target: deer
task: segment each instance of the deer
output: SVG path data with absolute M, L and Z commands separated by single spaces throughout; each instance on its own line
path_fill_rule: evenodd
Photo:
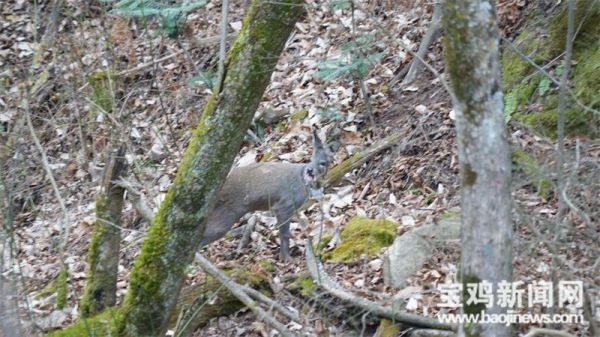
M 340 144 L 337 140 L 325 144 L 319 137 L 314 127 L 312 131 L 313 143 L 313 152 L 309 163 L 295 163 L 273 162 L 257 163 L 246 166 L 233 168 L 228 175 L 218 196 L 216 204 L 209 216 L 200 246 L 203 247 L 225 236 L 239 219 L 247 213 L 258 211 L 272 211 L 276 217 L 279 230 L 280 248 L 279 259 L 284 262 L 289 259 L 290 222 L 292 217 L 311 197 L 320 195 L 322 191 L 321 179 L 326 173 Z

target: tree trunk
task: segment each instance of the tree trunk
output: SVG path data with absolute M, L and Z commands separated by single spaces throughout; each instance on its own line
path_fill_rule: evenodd
M 488 0 L 458 0 L 444 2 L 443 23 L 445 34 L 445 57 L 454 93 L 453 102 L 456 113 L 456 122 L 461 181 L 462 240 L 461 272 L 463 288 L 463 313 L 476 315 L 485 309 L 487 313 L 501 313 L 509 309 L 496 306 L 486 309 L 483 303 L 467 305 L 466 285 L 486 281 L 496 286 L 502 280 L 512 281 L 512 236 L 510 179 L 511 169 L 503 113 L 503 100 L 500 87 L 499 36 L 493 2 Z M 511 336 L 510 328 L 502 324 L 469 324 L 461 327 L 460 336 Z
M 140 254 L 136 260 L 129 277 L 129 288 L 122 308 L 120 324 L 125 336 L 161 336 L 165 333 L 185 275 L 185 269 L 191 262 L 201 240 L 208 216 L 241 144 L 280 54 L 296 22 L 303 11 L 303 2 L 299 0 L 270 2 L 254 0 L 251 5 L 241 31 L 229 53 L 224 78 L 209 100 L 178 170 L 176 177 L 151 225 Z
M 120 234 L 121 218 L 124 194 L 124 188 L 116 185 L 113 182 L 123 176 L 126 170 L 126 164 L 124 156 L 126 147 L 122 146 L 118 149 L 111 151 L 108 157 L 107 165 L 105 169 L 101 190 L 96 199 L 96 222 L 92 236 L 88 256 L 88 269 L 86 286 L 80 305 L 80 312 L 82 317 L 88 317 L 116 304 L 116 288 L 119 256 Z

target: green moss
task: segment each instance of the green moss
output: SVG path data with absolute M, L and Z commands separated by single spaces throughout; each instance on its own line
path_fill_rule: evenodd
M 308 116 L 308 112 L 306 109 L 302 109 L 302 110 L 297 111 L 291 114 L 291 118 L 294 120 L 301 120 L 307 117 Z
M 573 45 L 575 53 L 576 51 L 588 49 L 590 46 L 598 43 L 598 36 L 600 33 L 600 25 L 597 24 L 600 17 L 600 5 L 594 0 L 579 0 L 575 2 L 576 7 L 574 17 L 575 28 L 577 31 Z M 549 40 L 548 47 L 556 54 L 562 53 L 565 49 L 568 20 L 567 15 L 567 2 L 563 2 L 563 5 L 558 13 L 553 16 L 549 22 Z
M 116 229 L 106 224 L 101 220 L 97 220 L 94 227 L 88 253 L 88 264 L 89 268 L 85 290 L 80 302 L 80 314 L 84 317 L 88 317 L 95 314 L 104 309 L 105 305 L 102 301 L 103 297 L 100 293 L 106 291 L 116 291 L 116 277 L 111 277 L 107 271 L 98 272 L 99 264 L 100 245 L 105 241 L 112 231 L 114 235 L 118 235 L 118 230 L 115 234 Z M 96 219 L 103 219 L 112 223 L 121 223 L 118 219 L 113 218 L 107 204 L 108 200 L 108 196 L 103 193 L 98 193 L 96 200 Z
M 235 280 L 241 283 L 247 283 L 255 285 L 261 285 L 268 284 L 268 276 L 261 272 L 254 272 L 246 270 L 233 269 L 231 270 L 224 270 L 224 272 Z
M 393 337 L 397 336 L 400 332 L 400 330 L 391 320 L 387 319 L 382 319 L 380 322 L 379 326 L 375 335 L 378 337 Z
M 598 81 L 600 74 L 600 43 L 596 43 L 597 48 L 591 48 L 586 50 L 582 50 L 579 55 L 577 64 L 574 66 L 572 75 L 573 75 L 572 83 L 575 88 L 575 93 L 579 99 L 586 102 L 594 108 L 600 108 L 600 81 Z
M 261 162 L 268 162 L 272 157 L 273 159 L 273 153 L 270 151 L 268 151 L 264 153 L 260 161 Z
M 503 72 L 502 81 L 502 87 L 505 92 L 510 90 L 514 86 L 520 83 L 523 78 L 527 73 L 530 69 L 529 64 L 521 60 L 519 56 L 509 48 L 505 48 L 502 54 L 502 68 Z M 515 45 L 519 46 L 518 42 L 514 41 Z
M 537 160 L 522 150 L 516 150 L 512 152 L 512 159 L 515 168 L 523 173 L 531 182 L 531 183 L 541 197 L 545 199 L 549 198 L 551 191 L 552 183 L 550 179 L 546 178 L 542 171 L 542 167 Z
M 307 297 L 311 296 L 315 292 L 316 286 L 310 275 L 307 273 L 302 274 L 291 283 L 289 287 L 291 291 L 299 292 L 302 296 Z
M 56 305 L 57 309 L 63 309 L 65 306 L 67 301 L 68 287 L 68 271 L 66 263 L 61 269 L 58 276 L 57 281 L 57 300 Z
M 263 259 L 259 261 L 258 264 L 261 268 L 270 273 L 272 273 L 276 272 L 276 268 L 272 261 L 271 260 Z
M 543 104 L 541 111 L 526 112 L 516 112 L 512 117 L 530 128 L 540 135 L 552 138 L 556 138 L 558 100 L 556 86 L 549 87 L 547 79 L 540 74 L 532 75 L 536 70 L 506 46 L 502 56 L 503 76 L 503 87 L 507 118 L 521 107 L 536 101 Z M 572 91 L 582 103 L 595 109 L 600 109 L 600 81 L 596 81 L 600 76 L 600 39 L 596 38 L 600 35 L 600 27 L 597 23 L 600 18 L 600 3 L 595 3 L 591 0 L 576 1 L 575 21 L 578 31 L 574 42 L 573 61 L 573 69 L 571 76 Z M 566 1 L 559 11 L 548 20 L 540 19 L 539 15 L 533 15 L 533 19 L 529 19 L 521 34 L 516 39 L 514 44 L 541 66 L 563 53 L 565 48 L 567 24 Z M 600 136 L 600 118 L 578 106 L 571 100 L 565 113 L 565 132 L 568 137 L 581 136 L 592 138 Z M 555 77 L 559 77 L 560 71 L 546 67 Z M 561 62 L 553 62 L 552 67 L 559 67 Z M 536 13 L 539 9 L 533 7 L 532 11 Z
M 320 239 L 315 242 L 314 243 L 314 250 L 316 254 L 320 254 L 327 246 L 333 237 L 330 233 L 323 233 L 323 234 Z
M 340 236 L 341 242 L 335 249 L 322 255 L 323 259 L 331 260 L 337 262 L 353 262 L 364 253 L 369 258 L 380 252 L 381 249 L 392 244 L 395 236 L 395 231 L 398 225 L 396 223 L 382 219 L 373 219 L 355 216 L 346 224 Z
M 94 104 L 92 105 L 92 109 L 101 113 L 108 113 L 112 112 L 113 108 L 113 101 L 114 101 L 112 93 L 110 89 L 110 82 L 108 79 L 109 74 L 105 71 L 98 71 L 91 75 L 88 80 L 92 88 L 92 93 L 91 100 Z
M 354 163 L 360 160 L 364 156 L 359 151 L 350 157 L 346 159 L 341 163 L 337 165 L 328 171 L 324 179 L 327 182 L 331 182 L 336 180 L 349 171 L 350 166 Z
M 51 332 L 45 336 L 50 337 L 75 337 L 92 336 L 96 337 L 111 336 L 118 336 L 117 321 L 118 323 L 120 314 L 117 310 L 111 309 L 90 318 L 83 318 L 78 320 L 72 325 L 62 330 Z
M 543 111 L 529 114 L 515 114 L 515 118 L 531 128 L 541 135 L 554 139 L 557 135 L 557 126 L 558 114 L 556 108 L 550 108 Z M 583 112 L 575 108 L 570 108 L 565 110 L 565 132 L 568 137 L 580 136 L 591 137 L 597 136 L 597 123 L 591 115 Z

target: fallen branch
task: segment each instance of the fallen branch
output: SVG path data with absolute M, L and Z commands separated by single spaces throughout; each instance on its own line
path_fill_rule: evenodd
M 283 324 L 263 310 L 241 287 L 222 272 L 201 255 L 199 253 L 195 253 L 195 261 L 203 268 L 205 272 L 209 274 L 220 282 L 231 291 L 231 293 L 235 296 L 251 310 L 257 315 L 257 317 L 273 327 L 283 336 L 288 337 L 295 337 L 296 335 L 287 329 Z
M 348 302 L 355 306 L 378 316 L 388 318 L 411 326 L 447 330 L 456 330 L 457 326 L 451 324 L 443 323 L 435 319 L 426 317 L 397 310 L 398 309 L 383 306 L 377 303 L 364 298 L 359 297 L 352 294 L 332 279 L 329 276 L 324 270 L 322 265 L 317 259 L 315 255 L 311 238 L 309 236 L 306 246 L 306 259 L 307 267 L 315 283 L 324 289 L 332 295 Z
M 446 330 L 424 329 L 418 329 L 420 330 L 415 330 L 409 335 L 412 337 L 448 337 L 455 336 L 455 332 Z
M 134 183 L 128 180 L 122 178 L 112 182 L 116 185 L 122 188 L 126 189 L 128 198 L 132 202 L 133 206 L 138 212 L 143 219 L 150 223 L 154 217 L 154 213 L 145 200 L 143 194 L 138 190 L 139 186 L 134 186 Z
M 560 337 L 576 337 L 571 334 L 566 332 L 565 332 L 557 330 L 548 329 L 544 328 L 535 328 L 531 330 L 525 335 L 522 337 L 532 337 L 540 335 L 546 335 Z
M 323 184 L 325 187 L 330 185 L 342 177 L 347 173 L 359 167 L 364 163 L 369 160 L 377 154 L 395 145 L 400 138 L 400 134 L 393 134 L 375 143 L 366 149 L 353 155 L 331 169 L 328 172 L 323 180 Z
M 266 304 L 270 307 L 278 311 L 289 319 L 296 322 L 300 323 L 300 318 L 297 313 L 290 310 L 279 303 L 273 300 L 259 291 L 244 285 L 239 285 L 243 291 L 247 293 L 250 296 Z
M 400 133 L 395 133 L 381 140 L 376 142 L 367 148 L 360 152 L 356 153 L 328 171 L 322 182 L 324 187 L 330 186 L 332 184 L 349 172 L 359 167 L 363 164 L 371 159 L 376 155 L 389 148 L 397 144 L 401 137 Z M 424 137 L 428 137 L 432 134 L 438 133 L 436 131 L 427 135 L 423 135 L 415 139 L 411 138 L 416 134 L 417 130 L 415 129 L 405 137 L 402 137 L 403 142 L 400 146 L 400 152 L 408 145 Z

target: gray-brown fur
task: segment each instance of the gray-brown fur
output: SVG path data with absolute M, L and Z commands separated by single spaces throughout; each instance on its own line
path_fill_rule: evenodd
M 335 152 L 340 145 L 337 141 L 324 145 L 313 130 L 313 144 L 314 148 L 310 163 L 303 164 L 283 163 L 258 163 L 243 167 L 234 168 L 228 176 L 220 193 L 215 207 L 212 212 L 206 227 L 201 245 L 204 246 L 223 237 L 242 216 L 249 212 L 260 211 L 271 211 L 276 215 L 280 241 L 280 259 L 285 260 L 289 257 L 289 227 L 290 221 L 295 212 L 309 199 L 312 190 L 319 189 L 319 179 L 325 174 Z

